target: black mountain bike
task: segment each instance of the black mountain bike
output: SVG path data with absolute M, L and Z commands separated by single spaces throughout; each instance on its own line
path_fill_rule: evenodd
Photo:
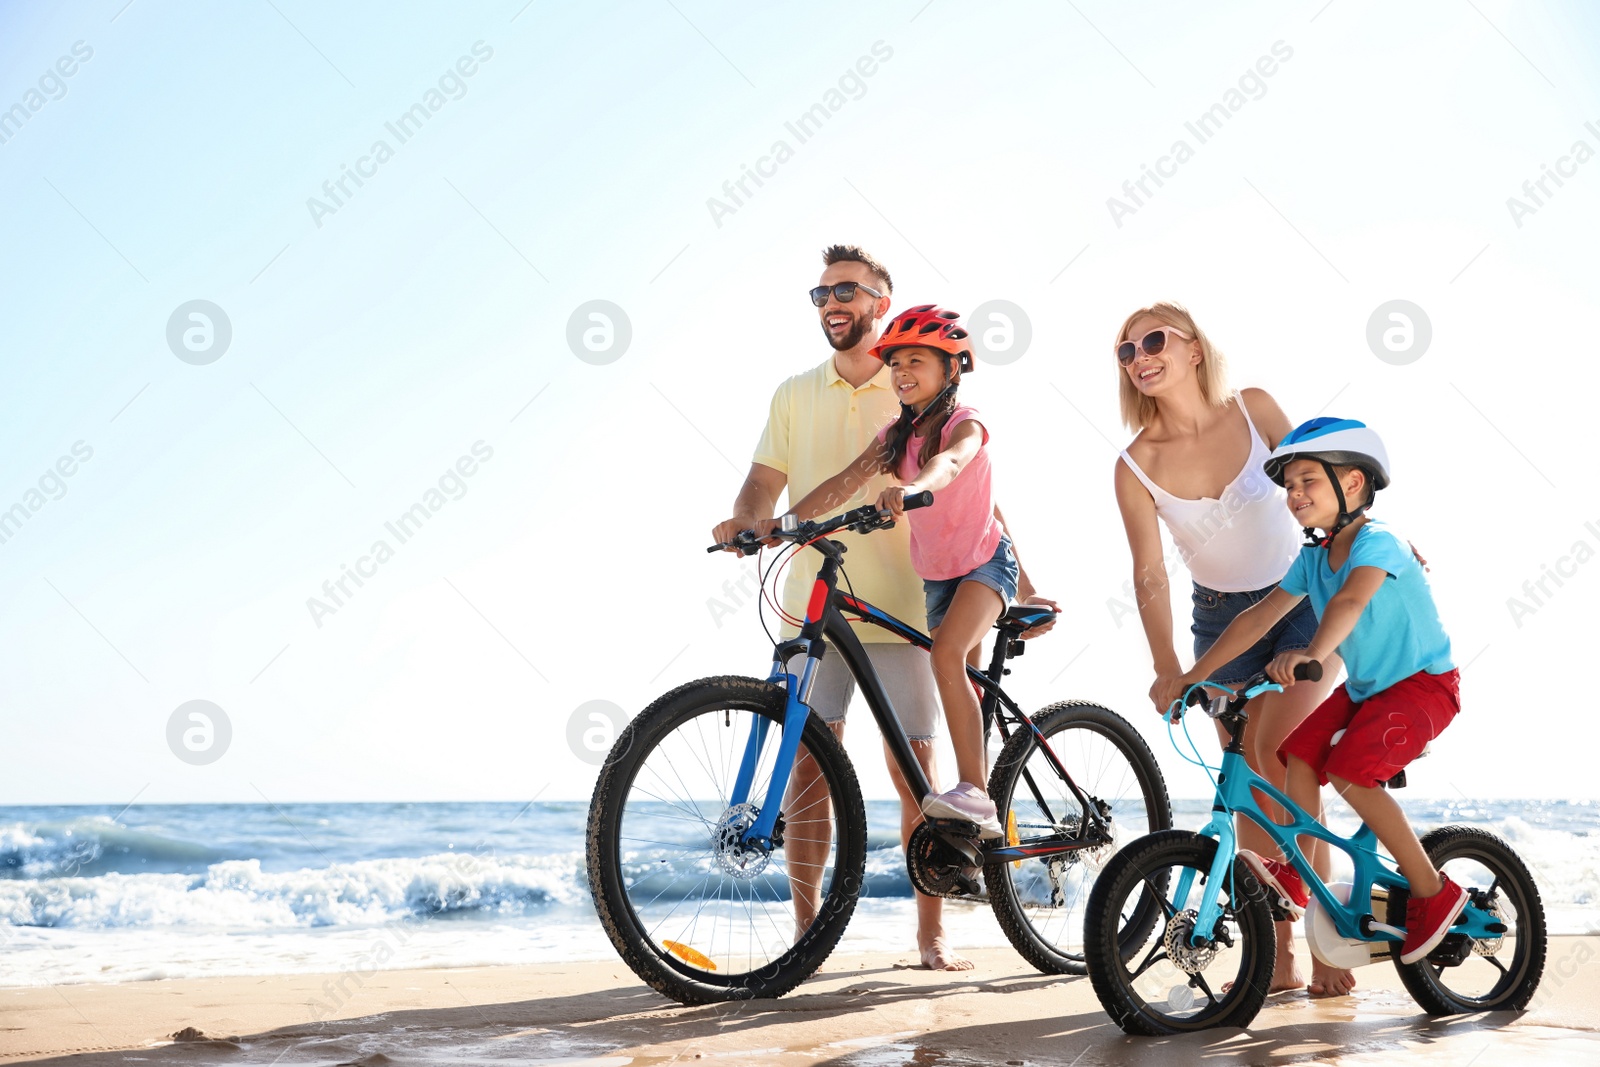
M 867 505 L 823 522 L 787 522 L 774 536 L 792 554 L 809 545 L 823 557 L 799 636 L 776 644 L 768 678 L 721 676 L 690 682 L 663 695 L 632 720 L 617 739 L 595 786 L 587 826 L 587 874 L 599 918 L 621 957 L 646 984 L 684 1004 L 782 996 L 814 973 L 840 940 L 867 879 L 866 812 L 855 772 L 834 733 L 806 705 L 820 659 L 831 646 L 854 676 L 901 772 L 919 797 L 932 791 L 885 690 L 846 618 L 877 625 L 925 651 L 931 638 L 837 586 L 846 546 L 827 538 L 846 527 L 862 534 L 893 525 L 889 513 Z M 1048 608 L 1014 605 L 1001 618 L 988 670 L 966 669 L 983 708 L 985 744 L 996 727 L 1004 740 L 989 780 L 989 794 L 1004 815 L 1005 838 L 979 842 L 976 825 L 956 820 L 925 820 L 912 835 L 906 861 L 913 886 L 925 894 L 948 897 L 987 895 L 998 920 L 1019 954 L 1044 973 L 1085 974 L 1082 909 L 1100 866 L 1126 841 L 1170 827 L 1172 813 L 1162 774 L 1141 734 L 1114 712 L 1089 702 L 1063 701 L 1026 716 L 1000 686 L 1007 660 L 1024 652 L 1020 634 L 1054 616 Z M 1129 946 L 1143 942 L 1161 915 L 1159 895 L 1123 917 Z M 746 530 L 733 545 L 712 546 L 754 552 L 760 545 Z M 907 508 L 931 504 L 930 492 L 907 499 Z M 786 666 L 803 654 L 798 675 Z

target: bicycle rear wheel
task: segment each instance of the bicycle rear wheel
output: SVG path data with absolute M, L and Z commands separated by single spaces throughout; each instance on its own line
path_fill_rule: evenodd
M 1081 790 L 1100 805 L 1111 827 L 1112 841 L 1092 848 L 1052 852 L 1024 860 L 990 862 L 985 865 L 985 886 L 997 920 L 1019 954 L 1043 973 L 1085 974 L 1083 909 L 1096 876 L 1122 843 L 1171 827 L 1171 810 L 1162 772 L 1140 734 L 1120 716 L 1099 705 L 1071 701 L 1053 704 L 1032 716 L 1050 751 L 1041 747 L 1032 731 L 1018 730 L 1007 741 L 990 776 L 990 793 L 1013 844 L 1048 843 L 1084 835 L 1091 824 L 1052 755 Z M 1130 914 L 1125 939 L 1141 941 L 1159 918 L 1159 903 L 1151 898 Z
M 1397 947 L 1394 963 L 1407 990 L 1428 1013 L 1437 1015 L 1525 1009 L 1537 988 L 1545 963 L 1547 944 L 1542 903 L 1538 889 L 1524 863 L 1504 841 L 1487 831 L 1467 826 L 1444 826 L 1428 833 L 1420 839 L 1434 865 L 1467 891 L 1473 903 L 1493 913 L 1507 928 L 1505 933 L 1491 939 L 1474 941 L 1461 934 L 1449 934 L 1428 957 L 1408 966 L 1399 962 Z M 1387 923 L 1404 927 L 1408 894 L 1401 889 L 1389 894 Z
M 818 772 L 804 791 L 793 785 L 784 799 L 771 850 L 742 848 L 739 839 L 758 814 L 776 763 L 786 694 L 781 687 L 751 678 L 717 677 L 686 684 L 656 700 L 620 734 L 595 786 L 587 827 L 587 867 L 590 887 L 601 922 L 623 960 L 648 985 L 684 1004 L 782 996 L 814 972 L 836 945 L 855 907 L 866 860 L 866 811 L 855 773 L 833 733 L 815 716 L 808 717 L 797 762 L 810 761 Z M 762 720 L 770 725 L 747 803 L 735 806 L 730 799 L 751 731 Z

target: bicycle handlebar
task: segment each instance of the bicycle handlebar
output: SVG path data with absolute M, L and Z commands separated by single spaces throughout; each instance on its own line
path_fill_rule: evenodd
M 805 544 L 849 526 L 860 534 L 893 526 L 890 512 L 872 505 L 864 505 L 823 522 L 793 520 L 792 515 L 783 518 L 792 521 L 792 527 L 773 530 L 767 538 Z M 732 549 L 742 556 L 753 554 L 759 549 L 765 539 L 759 538 L 750 529 L 738 532 L 732 542 L 719 543 L 708 547 L 706 551 L 710 553 Z M 903 509 L 907 511 L 929 506 L 935 501 L 932 491 L 925 490 L 903 498 Z
M 1263 670 L 1233 691 L 1232 699 L 1248 699 L 1256 695 L 1264 687 L 1270 686 L 1275 690 L 1281 691 L 1281 687 L 1271 681 Z M 1323 674 L 1321 661 L 1312 660 L 1295 665 L 1294 678 L 1298 681 L 1320 681 Z M 1185 698 L 1184 708 L 1206 704 L 1211 698 L 1206 694 L 1205 683 L 1199 683 L 1188 692 Z M 1182 716 L 1172 715 L 1171 721 L 1176 722 Z

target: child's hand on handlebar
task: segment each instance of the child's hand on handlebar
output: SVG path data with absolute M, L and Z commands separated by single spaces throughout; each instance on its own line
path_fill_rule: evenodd
M 1283 652 L 1275 657 L 1267 667 L 1265 672 L 1270 679 L 1287 689 L 1296 683 L 1295 668 L 1303 663 L 1314 662 L 1316 658 L 1301 651 Z
M 898 486 L 891 486 L 883 490 L 878 498 L 876 505 L 879 509 L 889 511 L 894 520 L 898 522 L 904 519 L 904 503 L 905 497 L 919 491 L 913 484 Z

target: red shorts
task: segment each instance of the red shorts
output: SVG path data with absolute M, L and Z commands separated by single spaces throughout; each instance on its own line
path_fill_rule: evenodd
M 1439 735 L 1460 710 L 1458 671 L 1454 669 L 1439 675 L 1417 672 L 1358 704 L 1353 702 L 1342 684 L 1288 736 L 1277 752 L 1278 758 L 1287 765 L 1289 755 L 1300 758 L 1315 770 L 1324 786 L 1332 775 L 1361 787 L 1373 787 L 1393 777 L 1420 754 L 1431 739 Z M 1346 731 L 1335 746 L 1332 742 L 1334 733 Z

